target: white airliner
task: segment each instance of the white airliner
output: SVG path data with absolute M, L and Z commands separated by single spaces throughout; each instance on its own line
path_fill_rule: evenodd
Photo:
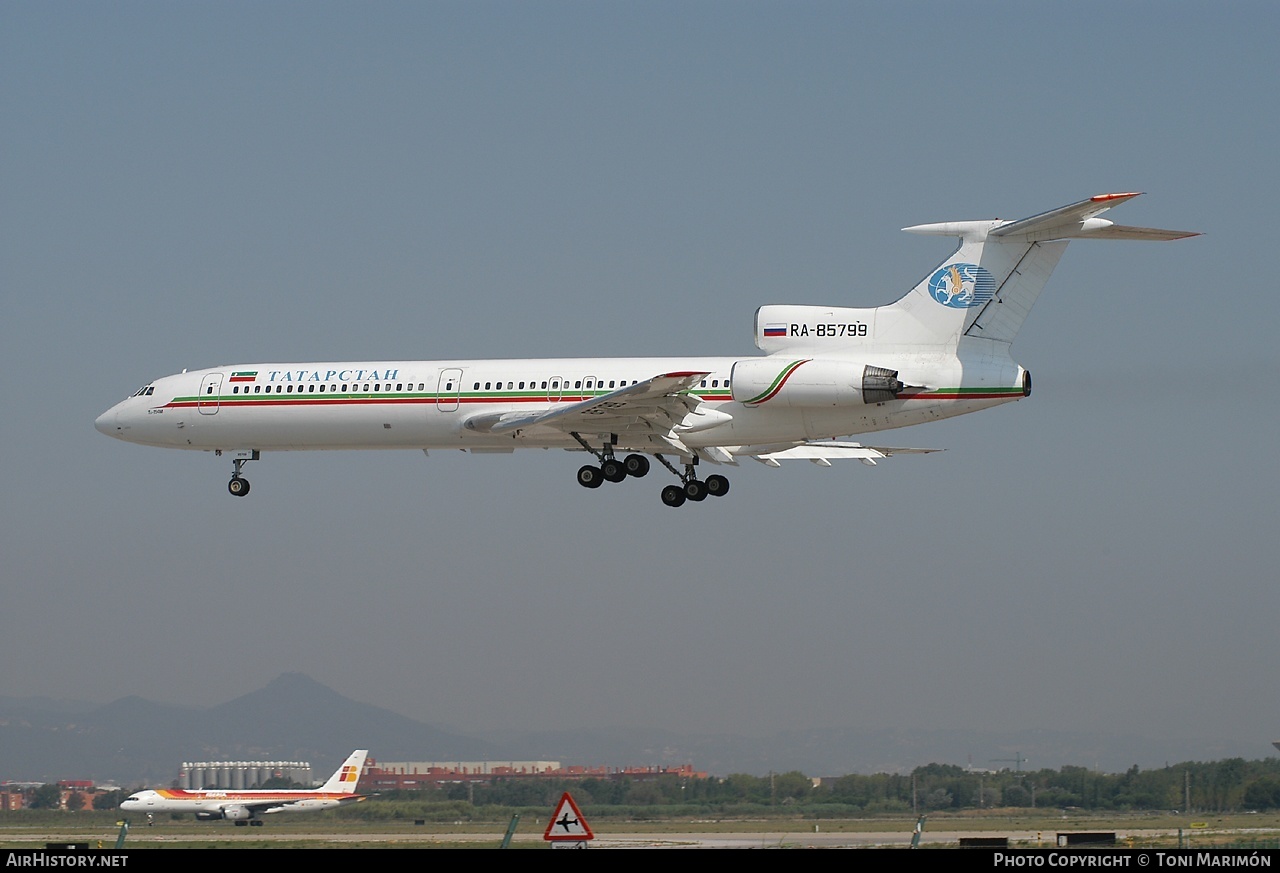
M 242 465 L 268 451 L 339 449 L 458 449 L 475 453 L 510 452 L 518 448 L 558 448 L 589 452 L 598 462 L 581 466 L 576 477 L 584 488 L 646 476 L 654 457 L 680 481 L 662 489 L 662 501 L 671 507 L 727 493 L 730 481 L 722 474 L 699 476 L 700 464 L 736 465 L 745 457 L 776 467 L 781 460 L 804 459 L 827 467 L 835 459 L 855 458 L 869 464 L 895 453 L 932 450 L 887 448 L 843 441 L 853 435 L 913 425 L 989 408 L 1030 395 L 1031 376 L 1009 356 L 1011 344 L 1070 239 L 1173 240 L 1196 233 L 1117 225 L 1098 216 L 1137 193 L 1105 194 L 1017 221 L 955 221 L 904 228 L 911 233 L 958 237 L 958 249 L 897 302 L 871 309 L 788 304 L 761 306 L 755 315 L 755 343 L 764 355 L 731 357 L 321 362 L 234 364 L 158 378 L 100 416 L 94 424 L 101 433 L 137 444 L 228 453 L 233 461 L 229 493 L 243 497 L 250 489 Z
M 314 812 L 363 800 L 364 796 L 355 793 L 368 750 L 355 750 L 323 786 L 314 790 L 206 790 L 158 789 L 135 792 L 119 805 L 126 812 L 165 813 L 193 813 L 198 820 L 230 820 L 241 826 L 246 824 L 261 825 L 258 815 L 282 812 Z

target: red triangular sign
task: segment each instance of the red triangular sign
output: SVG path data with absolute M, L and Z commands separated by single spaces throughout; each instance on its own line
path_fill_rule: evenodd
M 593 840 L 593 832 L 568 792 L 564 792 L 544 833 L 544 840 Z

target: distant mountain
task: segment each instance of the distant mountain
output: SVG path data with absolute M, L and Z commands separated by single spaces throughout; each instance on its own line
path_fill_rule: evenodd
M 499 754 L 489 742 L 450 734 L 385 709 L 351 701 L 301 673 L 282 674 L 260 690 L 208 709 L 181 707 L 129 697 L 92 709 L 33 698 L 0 700 L 0 780 L 27 781 L 90 779 L 100 783 L 166 785 L 177 777 L 182 761 L 217 760 L 309 760 L 318 779 L 330 774 L 354 748 L 368 748 L 387 760 L 477 760 Z
M 1135 764 L 1146 770 L 1184 761 L 1267 756 L 1270 750 L 1212 741 L 1174 741 L 1053 731 L 987 732 L 956 730 L 869 730 L 846 728 L 786 732 L 763 738 L 690 734 L 630 727 L 548 732 L 496 732 L 473 738 L 445 731 L 378 707 L 355 702 L 300 673 L 286 673 L 258 690 L 210 708 L 181 707 L 128 697 L 103 705 L 35 698 L 0 697 L 0 781 L 52 781 L 81 778 L 124 787 L 171 784 L 185 760 L 304 760 L 312 763 L 315 777 L 326 778 L 354 748 L 368 748 L 381 761 L 468 760 L 556 760 L 568 765 L 618 767 L 690 764 L 714 775 L 799 771 L 811 776 L 908 771 L 921 764 L 944 763 L 984 769 L 1056 769 L 1069 764 L 1118 773 Z

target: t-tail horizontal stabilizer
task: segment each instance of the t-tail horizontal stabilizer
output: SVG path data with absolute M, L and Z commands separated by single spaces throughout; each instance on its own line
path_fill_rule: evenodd
M 1117 225 L 1109 220 L 1098 218 L 1099 214 L 1139 196 L 1141 192 L 1104 194 L 1016 221 L 958 221 L 923 224 L 902 228 L 906 232 L 925 235 L 957 236 L 965 240 L 980 241 L 994 236 L 1004 240 L 1029 242 L 1070 239 L 1115 239 L 1165 241 L 1198 236 L 1197 232 Z
M 1103 212 L 1140 195 L 1136 193 L 1100 194 L 1085 200 L 1015 221 L 991 220 L 941 222 L 908 227 L 903 230 L 918 234 L 954 236 L 962 240 L 958 249 L 903 299 L 877 311 L 877 332 L 882 312 L 885 326 L 894 325 L 896 342 L 950 346 L 965 338 L 1011 344 L 1069 242 L 1074 239 L 1172 240 L 1199 235 L 1193 232 L 1122 226 L 1098 217 Z

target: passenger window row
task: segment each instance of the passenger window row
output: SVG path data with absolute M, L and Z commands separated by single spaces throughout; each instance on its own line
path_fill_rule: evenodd
M 234 385 L 231 394 L 259 394 L 346 393 L 393 392 L 392 383 L 357 383 L 321 384 L 296 385 L 290 384 L 262 385 L 244 386 Z M 549 390 L 553 391 L 570 390 L 570 380 L 544 379 L 540 383 L 536 380 L 508 381 L 497 381 L 473 382 L 474 390 L 502 390 Z M 572 382 L 572 390 L 602 390 L 607 387 L 604 379 L 579 379 Z M 608 380 L 607 389 L 613 389 L 638 384 L 637 380 L 625 380 Z M 394 392 L 414 391 L 414 383 L 395 383 Z M 707 380 L 703 379 L 700 387 L 720 388 L 722 379 Z M 151 395 L 154 391 L 154 386 L 146 386 L 133 396 Z M 420 382 L 415 389 L 420 392 L 425 390 L 425 383 Z M 206 394 L 214 394 L 214 386 L 206 387 Z M 446 390 L 453 391 L 453 382 L 446 384 Z M 729 388 L 729 379 L 722 381 L 725 388 Z
M 543 380 L 539 384 L 538 380 L 518 381 L 505 381 L 505 389 L 503 380 L 482 382 L 477 381 L 473 385 L 473 390 L 484 390 L 527 390 L 545 390 L 557 391 L 570 389 L 570 380 L 562 380 L 558 379 Z M 601 390 L 606 387 L 606 382 L 602 379 L 576 379 L 572 384 L 573 389 Z M 608 380 L 607 387 L 610 389 L 638 384 L 638 380 Z
M 254 385 L 252 393 L 278 394 L 283 393 L 326 393 L 326 388 L 329 393 L 378 392 L 392 392 L 392 383 L 364 383 L 362 388 L 360 384 L 313 384 L 296 386 L 289 384 L 265 385 Z M 413 383 L 395 383 L 395 392 L 414 391 Z M 239 394 L 241 386 L 237 385 L 232 388 L 232 394 Z M 417 391 L 425 391 L 425 383 L 418 383 Z M 250 386 L 243 386 L 245 395 L 250 393 Z M 213 393 L 212 385 L 206 393 Z

